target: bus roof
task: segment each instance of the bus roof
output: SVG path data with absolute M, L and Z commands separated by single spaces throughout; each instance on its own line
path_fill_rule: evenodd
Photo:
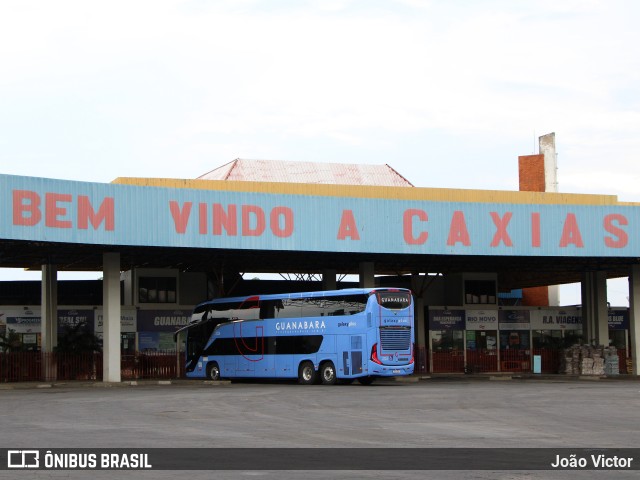
M 379 287 L 373 287 L 371 288 L 353 288 L 334 290 L 287 293 L 243 296 L 235 297 L 222 297 L 202 302 L 198 306 L 209 304 L 228 302 L 242 302 L 249 299 L 266 300 L 288 299 L 308 297 L 319 298 L 333 296 L 338 296 L 348 294 L 369 294 L 376 291 L 401 291 L 410 292 L 410 290 L 403 288 Z

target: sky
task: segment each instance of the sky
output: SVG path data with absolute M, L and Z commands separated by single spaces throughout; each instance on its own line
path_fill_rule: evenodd
M 559 192 L 618 195 L 619 200 L 640 202 L 640 55 L 639 2 L 632 0 L 343 0 L 95 1 L 1 0 L 0 5 L 0 173 L 108 183 L 118 177 L 194 178 L 236 158 L 345 163 L 389 164 L 417 187 L 465 188 L 499 190 L 518 190 L 518 156 L 537 153 L 538 136 L 556 132 Z M 617 281 L 609 287 L 614 305 L 626 304 L 626 281 Z M 579 303 L 579 289 L 564 287 L 562 303 Z M 14 277 L 21 272 L 0 270 L 0 278 Z

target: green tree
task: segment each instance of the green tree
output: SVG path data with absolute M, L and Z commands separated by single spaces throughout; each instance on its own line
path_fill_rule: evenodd
M 25 345 L 22 342 L 22 338 L 20 334 L 15 332 L 13 329 L 9 329 L 0 336 L 0 351 L 7 352 L 16 352 L 25 351 L 26 349 Z
M 58 337 L 58 341 L 54 351 L 60 353 L 78 353 L 76 354 L 86 353 L 101 352 L 100 340 L 95 334 L 88 329 L 86 323 L 79 323 L 72 326 L 65 326 L 62 333 Z

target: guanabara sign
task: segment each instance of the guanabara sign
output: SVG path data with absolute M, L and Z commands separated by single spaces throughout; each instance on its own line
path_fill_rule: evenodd
M 0 239 L 116 245 L 353 252 L 478 255 L 514 255 L 640 257 L 640 207 L 627 205 L 596 205 L 475 203 L 262 193 L 119 185 L 0 175 Z

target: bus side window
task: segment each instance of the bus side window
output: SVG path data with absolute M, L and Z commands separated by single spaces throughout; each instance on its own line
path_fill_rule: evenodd
M 275 301 L 271 300 L 268 300 L 260 302 L 260 319 L 269 319 L 274 318 Z

